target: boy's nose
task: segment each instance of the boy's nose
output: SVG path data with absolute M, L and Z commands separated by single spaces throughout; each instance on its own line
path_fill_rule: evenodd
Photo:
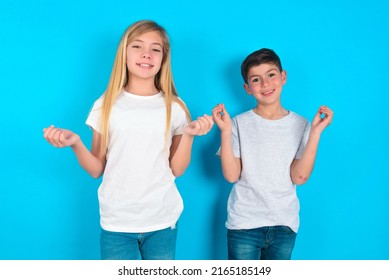
M 262 87 L 267 86 L 269 84 L 269 80 L 267 78 L 263 78 L 265 79 L 262 79 Z

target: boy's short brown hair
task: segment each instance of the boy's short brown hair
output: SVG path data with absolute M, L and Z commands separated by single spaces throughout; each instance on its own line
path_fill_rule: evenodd
M 282 67 L 280 59 L 278 55 L 271 49 L 266 48 L 262 48 L 248 55 L 242 63 L 241 66 L 241 74 L 245 83 L 247 84 L 248 83 L 247 76 L 249 71 L 253 66 L 257 66 L 261 64 L 266 63 L 274 64 L 278 68 L 280 72 L 282 71 Z

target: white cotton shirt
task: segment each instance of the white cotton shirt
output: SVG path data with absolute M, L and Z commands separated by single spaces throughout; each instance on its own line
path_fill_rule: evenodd
M 235 157 L 241 158 L 242 166 L 241 176 L 234 185 L 229 196 L 226 227 L 233 230 L 252 229 L 267 226 L 287 226 L 297 233 L 299 226 L 299 202 L 296 192 L 296 185 L 292 182 L 290 174 L 290 167 L 293 160 L 301 157 L 306 145 L 310 130 L 310 124 L 306 119 L 295 113 L 290 111 L 288 115 L 278 120 L 270 120 L 262 118 L 251 110 L 236 116 L 233 120 L 233 153 Z
M 107 161 L 102 181 L 98 191 L 101 221 L 102 228 L 109 231 L 138 233 L 154 231 L 174 226 L 183 210 L 183 202 L 174 182 L 175 178 L 169 165 L 169 152 L 172 136 L 182 134 L 184 128 L 187 124 L 186 114 L 179 104 L 173 102 L 170 135 L 165 150 L 165 137 L 166 111 L 164 95 L 160 93 L 150 96 L 141 96 L 122 91 L 117 98 L 111 112 L 109 127 L 109 135 L 107 157 Z M 100 97 L 95 103 L 85 123 L 101 134 L 100 120 L 103 97 Z

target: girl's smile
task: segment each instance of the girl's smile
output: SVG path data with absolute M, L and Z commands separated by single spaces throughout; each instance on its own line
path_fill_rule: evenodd
M 151 31 L 143 34 L 135 38 L 127 47 L 127 66 L 129 74 L 131 77 L 131 79 L 135 79 L 150 80 L 153 84 L 155 75 L 159 72 L 162 64 L 163 54 L 163 44 L 162 39 L 159 32 L 155 31 Z
M 136 65 L 140 66 L 142 68 L 151 68 L 155 65 L 144 63 L 137 63 Z

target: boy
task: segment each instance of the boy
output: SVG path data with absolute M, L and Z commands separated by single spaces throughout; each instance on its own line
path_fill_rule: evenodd
M 305 119 L 297 114 L 282 107 L 280 98 L 282 87 L 286 82 L 286 72 L 282 69 L 281 62 L 278 56 L 273 50 L 264 48 L 254 52 L 245 59 L 240 67 L 246 92 L 257 100 L 256 107 L 231 119 L 224 105 L 220 104 L 213 108 L 213 117 L 221 132 L 221 146 L 218 152 L 221 158 L 223 174 L 226 180 L 234 184 L 228 202 L 228 216 L 226 224 L 228 231 L 228 259 L 291 259 L 299 224 L 299 201 L 296 194 L 296 185 L 304 184 L 308 180 L 313 168 L 321 133 L 332 121 L 333 112 L 327 106 L 320 106 L 311 124 Z

